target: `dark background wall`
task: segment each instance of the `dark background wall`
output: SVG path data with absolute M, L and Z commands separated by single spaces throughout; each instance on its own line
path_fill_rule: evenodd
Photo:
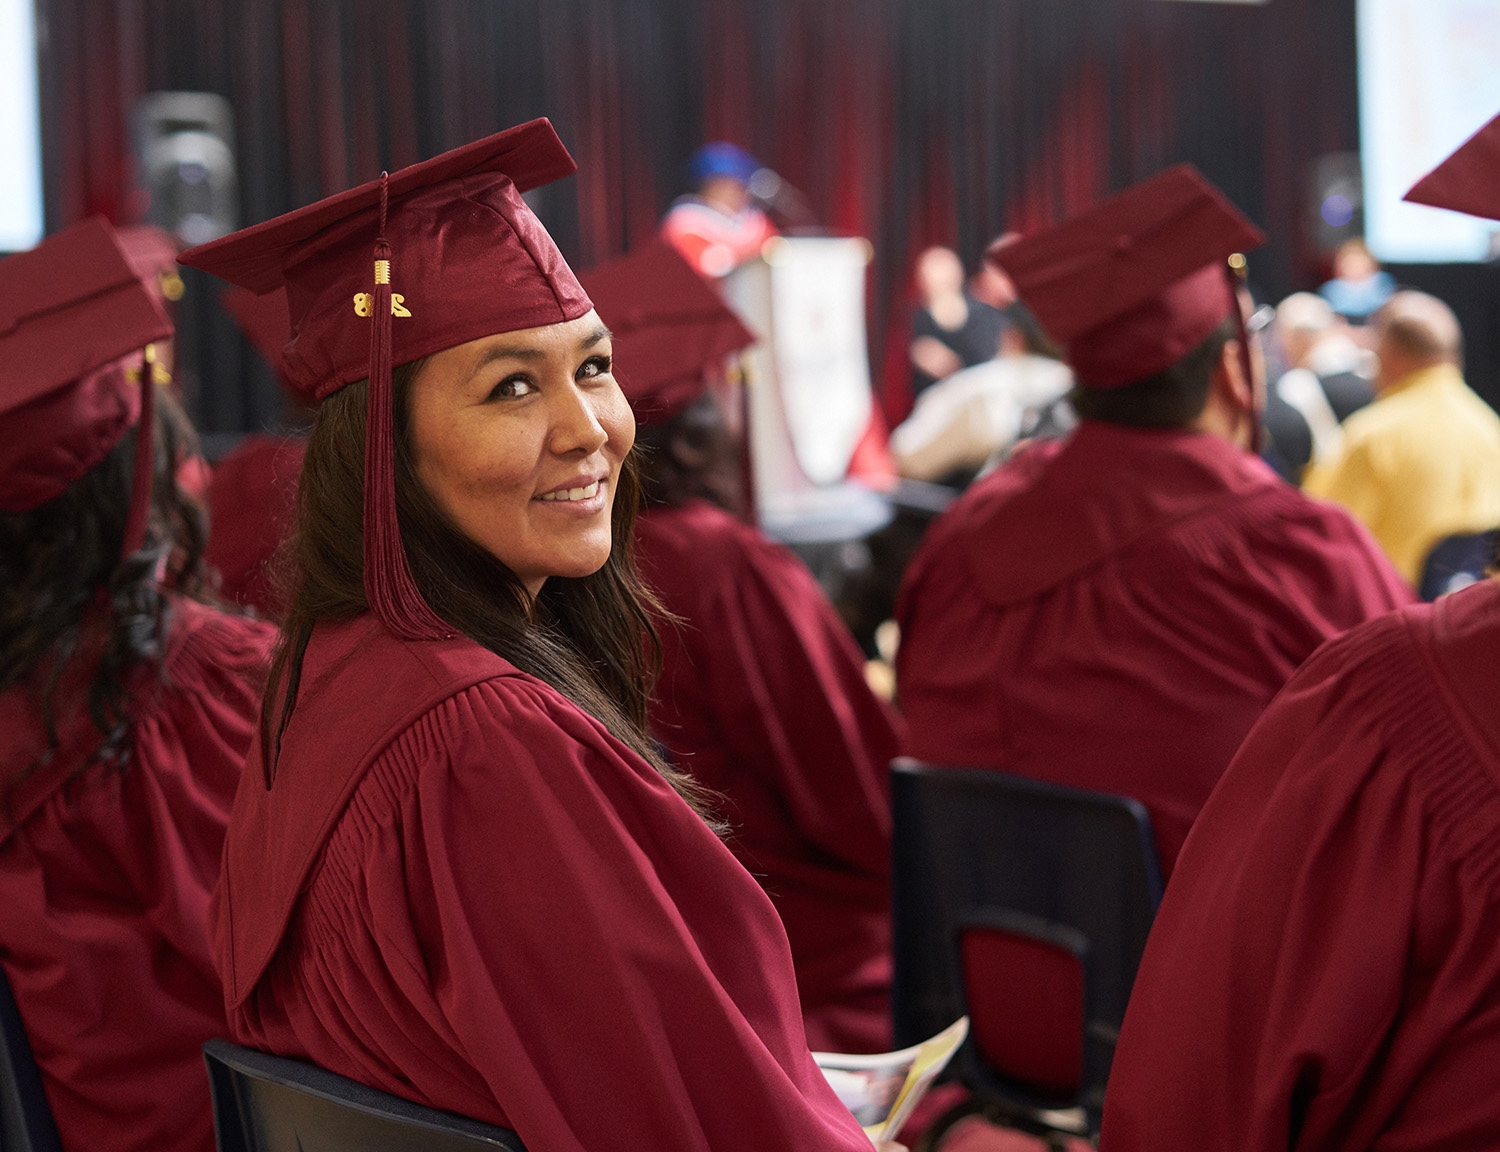
M 1358 148 L 1353 0 L 1276 0 L 1264 6 L 1125 0 L 39 0 L 48 227 L 98 211 L 126 223 L 144 211 L 134 180 L 129 116 L 140 94 L 159 89 L 208 90 L 228 96 L 235 110 L 242 224 L 258 221 L 524 119 L 549 115 L 580 164 L 580 174 L 541 192 L 538 208 L 569 258 L 583 268 L 645 240 L 683 183 L 683 162 L 707 138 L 741 142 L 799 187 L 827 226 L 875 241 L 870 303 L 872 364 L 899 415 L 911 260 L 927 243 L 952 243 L 973 267 L 986 241 L 1001 230 L 1043 224 L 1177 160 L 1192 160 L 1269 232 L 1270 243 L 1250 259 L 1253 286 L 1268 299 L 1320 282 L 1325 270 L 1314 238 L 1311 166 L 1319 155 Z M 215 285 L 193 275 L 179 316 L 192 405 L 207 431 L 236 431 L 275 423 L 280 405 L 268 376 L 217 309 Z M 1500 392 L 1500 291 L 1493 268 L 1396 268 L 1396 274 L 1458 303 L 1470 330 L 1471 376 L 1493 398 Z

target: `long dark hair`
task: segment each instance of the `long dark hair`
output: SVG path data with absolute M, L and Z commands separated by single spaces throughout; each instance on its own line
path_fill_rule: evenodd
M 560 691 L 656 768 L 705 819 L 708 795 L 687 776 L 668 765 L 646 734 L 646 701 L 660 663 L 660 644 L 652 623 L 654 599 L 637 576 L 633 556 L 633 529 L 640 496 L 634 457 L 626 457 L 613 502 L 611 557 L 597 573 L 581 578 L 550 577 L 534 603 L 519 579 L 493 555 L 464 535 L 440 509 L 417 478 L 410 438 L 409 393 L 423 360 L 394 369 L 397 510 L 401 534 L 416 586 L 438 616 L 467 637 Z M 363 582 L 362 523 L 367 381 L 345 386 L 322 403 L 311 432 L 298 491 L 296 529 L 284 570 L 288 610 L 265 690 L 261 731 L 268 784 L 273 778 L 281 738 L 296 703 L 303 656 L 315 626 L 321 621 L 350 619 L 368 609 Z
M 717 399 L 708 393 L 663 423 L 639 426 L 635 448 L 640 458 L 641 487 L 646 503 L 676 507 L 692 499 L 703 499 L 734 515 L 742 515 L 745 507 L 744 478 L 738 442 L 728 427 Z
M 193 597 L 205 588 L 203 552 L 207 531 L 206 510 L 176 484 L 177 466 L 197 450 L 192 427 L 167 393 L 157 391 L 152 508 L 142 548 L 122 559 L 120 555 L 131 496 L 137 435 L 133 428 L 97 465 L 55 499 L 27 512 L 0 514 L 0 692 L 33 678 L 39 693 L 48 747 L 35 761 L 3 782 L 6 803 L 23 781 L 48 762 L 58 746 L 59 684 L 73 659 L 98 658 L 86 697 L 87 714 L 102 740 L 78 772 L 100 762 L 124 770 L 130 758 L 130 682 L 137 667 L 161 664 L 170 627 L 169 589 Z

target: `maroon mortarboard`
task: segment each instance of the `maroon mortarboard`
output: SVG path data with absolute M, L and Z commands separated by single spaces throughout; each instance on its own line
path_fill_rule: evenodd
M 0 413 L 5 431 L 0 440 L 0 511 L 17 512 L 33 509 L 60 495 L 104 458 L 134 423 L 139 426 L 135 475 L 123 555 L 136 551 L 144 536 L 151 495 L 153 394 L 152 373 L 142 371 L 142 350 L 173 333 L 171 324 L 122 251 L 111 226 L 94 217 L 47 238 L 35 248 L 0 261 Z
M 184 286 L 178 270 L 177 259 L 181 246 L 172 234 L 153 224 L 137 224 L 117 228 L 116 234 L 122 249 L 139 277 L 169 301 L 177 301 L 182 297 Z
M 1406 201 L 1460 212 L 1489 219 L 1500 219 L 1500 116 L 1496 116 L 1482 127 L 1437 167 L 1414 185 L 1403 197 Z
M 662 423 L 683 410 L 705 391 L 705 371 L 756 340 L 716 292 L 670 244 L 659 241 L 587 272 L 579 278 L 603 320 L 611 328 L 613 370 L 640 423 Z
M 1264 243 L 1264 234 L 1192 167 L 1186 163 L 1169 169 L 1056 226 L 992 250 L 986 256 L 1011 276 L 1021 297 L 1049 335 L 1061 344 L 1080 384 L 1096 388 L 1118 388 L 1148 378 L 1169 367 L 1205 340 L 1226 317 L 1239 314 L 1226 258 Z
M 261 295 L 285 287 L 292 335 L 282 361 L 285 383 L 308 400 L 320 400 L 349 383 L 368 377 L 363 529 L 364 584 L 371 609 L 393 633 L 411 639 L 451 636 L 454 631 L 435 616 L 412 582 L 395 511 L 391 367 L 488 335 L 570 321 L 589 313 L 592 303 L 520 193 L 570 174 L 577 168 L 548 121 L 540 118 L 183 253 L 179 260 Z
M 285 382 L 284 356 L 286 346 L 290 338 L 291 324 L 285 289 L 279 288 L 272 292 L 260 295 L 243 288 L 231 287 L 222 294 L 220 301 L 242 332 L 276 373 L 278 380 Z

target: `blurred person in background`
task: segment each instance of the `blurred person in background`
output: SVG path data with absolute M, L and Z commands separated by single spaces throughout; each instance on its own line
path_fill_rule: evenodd
M 922 252 L 915 265 L 914 282 L 919 302 L 913 316 L 909 356 L 912 367 L 912 396 L 917 399 L 937 381 L 963 369 L 998 357 L 1006 324 L 1002 310 L 976 299 L 966 291 L 964 267 L 956 251 L 936 245 Z
M 908 571 L 898 608 L 897 692 L 910 732 L 909 754 L 936 764 L 990 768 L 1070 786 L 1139 798 L 1150 812 L 1162 874 L 1168 876 L 1190 826 L 1245 733 L 1300 662 L 1330 636 L 1410 600 L 1410 593 L 1365 531 L 1342 510 L 1312 501 L 1280 481 L 1254 453 L 1261 385 L 1259 361 L 1243 343 L 1226 257 L 1261 242 L 1261 233 L 1193 169 L 1181 165 L 1112 198 L 1089 212 L 995 253 L 1047 331 L 1061 341 L 1078 382 L 1071 399 L 1081 423 L 1067 439 L 1029 445 L 968 490 L 933 526 Z
M 779 233 L 767 215 L 753 203 L 749 186 L 754 175 L 764 167 L 749 153 L 733 143 L 718 141 L 702 146 L 689 162 L 689 174 L 696 191 L 676 200 L 661 222 L 661 236 L 677 250 L 700 275 L 719 280 L 759 254 L 767 241 Z
M 0 643 L 0 952 L 64 1147 L 71 1152 L 213 1152 L 214 1136 L 200 1045 L 227 1030 L 223 993 L 208 943 L 207 912 L 274 633 L 268 626 L 218 611 L 205 602 L 203 509 L 177 482 L 181 464 L 197 453 L 191 429 L 156 376 L 155 345 L 172 331 L 153 294 L 140 285 L 107 224 L 91 219 L 0 263 L 0 298 L 35 301 L 36 313 L 5 316 L 0 343 Z
M 890 1046 L 889 808 L 887 766 L 899 749 L 898 716 L 872 694 L 864 679 L 864 658 L 813 576 L 797 556 L 744 521 L 744 458 L 706 377 L 754 338 L 673 249 L 662 247 L 631 254 L 580 278 L 603 319 L 612 326 L 614 368 L 636 415 L 646 505 L 635 526 L 640 570 L 669 615 L 660 624 L 664 660 L 649 711 L 651 732 L 678 766 L 721 797 L 731 850 L 766 889 L 788 932 L 809 1045 L 816 1051 L 878 1052 Z
M 1319 288 L 1319 293 L 1339 316 L 1353 323 L 1363 324 L 1383 306 L 1395 290 L 1394 280 L 1380 266 L 1362 239 L 1352 238 L 1339 245 L 1333 260 L 1333 277 Z
M 1269 438 L 1265 457 L 1290 483 L 1300 483 L 1305 469 L 1313 460 L 1326 460 L 1337 454 L 1342 443 L 1341 422 L 1373 399 L 1373 356 L 1352 340 L 1345 323 L 1322 297 L 1307 292 L 1291 294 L 1276 307 L 1274 331 L 1278 339 L 1285 369 L 1268 391 L 1265 423 Z
M 1343 446 L 1335 457 L 1316 464 L 1306 477 L 1306 490 L 1344 505 L 1366 524 L 1409 583 L 1418 585 L 1427 555 L 1440 540 L 1454 534 L 1479 532 L 1500 526 L 1500 417 L 1465 384 L 1461 369 L 1461 330 L 1452 310 L 1435 296 L 1404 290 L 1391 297 L 1373 324 L 1379 361 L 1375 401 L 1349 418 L 1343 427 Z
M 1488 578 L 1439 602 L 1387 615 L 1327 645 L 1300 670 L 1251 732 L 1198 820 L 1152 928 L 1113 1061 L 1100 1146 L 1107 1152 L 1191 1148 L 1205 1152 L 1363 1152 L 1368 1149 L 1494 1149 L 1500 1143 L 1500 796 L 1500 583 Z M 1500 219 L 1500 124 L 1499 117 L 1406 195 L 1408 200 Z

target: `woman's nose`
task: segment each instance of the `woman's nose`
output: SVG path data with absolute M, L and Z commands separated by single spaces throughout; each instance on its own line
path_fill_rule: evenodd
M 597 410 L 599 400 L 589 392 L 573 383 L 557 395 L 557 401 L 553 410 L 550 442 L 551 450 L 560 455 L 573 453 L 590 454 L 602 448 L 608 440 L 608 434 Z

